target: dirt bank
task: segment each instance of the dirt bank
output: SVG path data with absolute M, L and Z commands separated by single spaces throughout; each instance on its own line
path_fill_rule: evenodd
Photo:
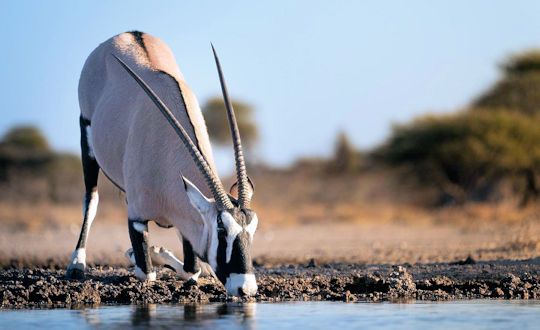
M 521 261 L 505 261 L 477 262 L 471 259 L 455 263 L 384 265 L 366 265 L 349 263 L 317 265 L 315 261 L 305 265 L 286 265 L 278 267 L 257 267 L 259 293 L 248 300 L 263 301 L 314 300 L 359 301 L 377 301 L 405 299 L 436 300 L 486 298 L 509 299 L 540 299 L 540 258 Z M 81 281 L 64 279 L 64 269 L 44 268 L 30 268 L 18 269 L 9 267 L 0 272 L 0 300 L 2 308 L 59 307 L 72 307 L 81 305 L 147 303 L 221 302 L 237 299 L 226 296 L 223 286 L 211 277 L 201 278 L 197 286 L 190 285 L 178 279 L 174 273 L 164 269 L 160 270 L 157 281 L 150 284 L 141 283 L 135 279 L 132 268 L 100 266 L 91 268 L 86 279 Z

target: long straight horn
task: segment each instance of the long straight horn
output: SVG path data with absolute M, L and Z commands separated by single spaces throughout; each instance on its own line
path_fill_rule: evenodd
M 212 44 L 212 48 L 219 76 L 225 105 L 226 105 L 228 119 L 232 136 L 235 156 L 236 171 L 238 184 L 238 203 L 241 208 L 246 209 L 250 207 L 248 180 L 240 135 L 233 107 L 229 96 L 217 53 Z
M 131 69 L 128 65 L 115 55 L 113 55 L 117 60 L 142 88 L 169 122 L 182 141 L 192 157 L 197 166 L 203 175 L 215 199 L 218 209 L 222 210 L 227 209 L 231 209 L 234 207 L 223 187 L 220 181 L 215 175 L 202 155 L 199 150 L 194 144 L 182 126 L 167 107 L 149 86 L 143 81 L 141 77 Z

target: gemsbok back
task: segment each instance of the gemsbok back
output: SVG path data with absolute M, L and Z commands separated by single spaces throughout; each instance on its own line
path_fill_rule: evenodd
M 250 253 L 251 245 L 258 221 L 257 215 L 250 207 L 253 187 L 247 175 L 238 127 L 217 56 L 214 52 L 233 141 L 237 177 L 236 196 L 227 193 L 217 175 L 205 122 L 196 99 L 184 80 L 171 51 L 161 40 L 145 33 L 135 31 L 120 34 L 102 43 L 90 54 L 82 70 L 79 85 L 81 144 L 85 189 L 83 201 L 83 222 L 81 232 L 66 275 L 73 278 L 83 277 L 86 266 L 86 242 L 98 205 L 97 179 L 100 171 L 126 194 L 128 213 L 128 229 L 132 247 L 126 254 L 135 264 L 136 276 L 142 281 L 153 281 L 157 278 L 153 265 L 164 264 L 175 269 L 182 279 L 196 281 L 201 271 L 197 263 L 197 257 L 209 264 L 217 277 L 225 286 L 229 295 L 255 295 L 257 288 Z M 149 246 L 148 221 L 155 221 L 159 226 L 176 228 L 183 241 L 184 264 L 167 251 Z

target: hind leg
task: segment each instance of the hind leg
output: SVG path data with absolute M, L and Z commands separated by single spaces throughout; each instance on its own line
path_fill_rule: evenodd
M 81 117 L 80 119 L 81 135 L 81 157 L 83 169 L 85 188 L 85 194 L 83 198 L 83 223 L 77 244 L 67 269 L 66 276 L 70 278 L 83 278 L 86 266 L 86 244 L 91 225 L 95 217 L 99 200 L 97 188 L 97 183 L 99 172 L 99 166 L 96 161 L 89 140 L 88 131 L 90 127 L 89 122 Z
M 179 277 L 194 284 L 196 283 L 202 271 L 198 259 L 194 253 L 191 244 L 187 240 L 182 238 L 181 234 L 178 232 L 179 237 L 183 240 L 184 262 L 179 260 L 169 251 L 161 247 L 153 246 L 148 249 L 148 255 L 153 266 L 163 266 L 172 270 L 177 273 Z M 135 256 L 135 252 L 133 248 L 126 250 L 125 255 L 132 264 L 137 265 L 137 262 Z

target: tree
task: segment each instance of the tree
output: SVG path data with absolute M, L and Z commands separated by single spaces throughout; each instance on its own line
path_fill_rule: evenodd
M 46 138 L 38 128 L 33 126 L 17 126 L 10 129 L 5 135 L 0 143 L 0 147 L 17 150 L 21 150 L 29 152 L 39 152 L 46 153 L 51 151 L 51 149 Z
M 358 154 L 345 132 L 341 131 L 338 135 L 335 146 L 334 156 L 331 163 L 331 170 L 338 173 L 348 173 L 356 171 L 358 168 L 359 161 L 358 160 Z
M 474 109 L 476 110 L 442 116 L 429 116 L 420 118 L 409 124 L 396 126 L 391 137 L 375 154 L 391 164 L 410 164 L 416 169 L 419 177 L 425 182 L 433 183 L 460 204 L 465 202 L 469 193 L 483 183 L 497 180 L 503 177 L 521 177 L 526 184 L 523 188 L 523 202 L 525 203 L 538 197 L 540 186 L 536 179 L 540 173 L 540 115 L 528 116 L 515 112 Z
M 484 109 L 488 108 L 495 109 L 504 108 L 513 111 L 517 111 L 526 114 L 534 114 L 540 112 L 540 49 L 524 52 L 513 56 L 500 66 L 503 72 L 503 78 L 473 103 L 473 107 Z
M 203 113 L 209 132 L 210 137 L 216 144 L 227 145 L 231 143 L 231 135 L 224 102 L 221 98 L 215 97 L 208 100 L 203 107 Z M 243 144 L 250 146 L 256 144 L 259 136 L 258 133 L 258 129 L 253 119 L 253 109 L 251 105 L 240 101 L 233 100 L 232 102 L 241 136 Z

